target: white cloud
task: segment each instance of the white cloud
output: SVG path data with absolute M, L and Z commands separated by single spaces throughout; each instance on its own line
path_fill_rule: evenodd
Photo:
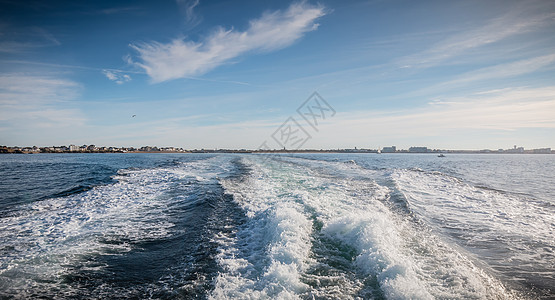
M 553 22 L 554 13 L 546 12 L 536 13 L 528 15 L 520 11 L 516 12 L 512 12 L 501 17 L 494 19 L 483 26 L 453 35 L 446 39 L 437 43 L 430 48 L 422 52 L 401 59 L 398 64 L 404 67 L 413 67 L 417 66 L 424 67 L 428 67 L 433 66 L 473 49 L 497 42 L 510 37 L 532 31 L 545 25 Z
M 542 56 L 494 66 L 480 69 L 460 75 L 460 78 L 446 83 L 445 84 L 465 83 L 475 81 L 511 77 L 531 73 L 553 64 L 555 61 L 555 54 L 551 54 Z
M 76 96 L 80 86 L 76 82 L 62 78 L 51 76 L 41 76 L 21 74 L 5 74 L 0 76 L 0 105 L 14 105 L 21 106 L 60 102 L 72 99 Z
M 316 29 L 319 25 L 314 22 L 325 14 L 324 8 L 320 6 L 312 6 L 302 2 L 293 4 L 286 11 L 277 11 L 264 13 L 260 18 L 250 21 L 247 30 L 241 32 L 236 30 L 219 28 L 201 42 L 188 41 L 183 39 L 176 39 L 166 44 L 155 42 L 131 45 L 139 54 L 140 62 L 134 63 L 144 69 L 154 82 L 159 82 L 203 74 L 237 57 L 249 52 L 258 51 L 273 51 L 289 46 L 302 37 L 305 33 Z
M 5 34 L 0 35 L 0 52 L 13 53 L 18 53 L 30 50 L 46 47 L 60 46 L 61 44 L 51 33 L 39 27 L 30 27 L 16 28 L 6 24 L 1 24 L 0 30 Z
M 126 74 L 122 74 L 121 72 L 113 70 L 103 70 L 103 74 L 110 80 L 113 81 L 118 84 L 123 84 L 123 83 L 131 81 L 131 77 L 130 76 Z
M 12 141 L 16 142 L 25 138 L 29 141 L 51 135 L 51 130 L 59 130 L 63 128 L 77 128 L 85 123 L 85 119 L 80 110 L 73 108 L 68 104 L 79 94 L 80 85 L 73 81 L 52 76 L 17 74 L 5 74 L 0 76 L 0 126 L 5 133 L 3 137 L 9 145 Z
M 81 112 L 77 109 L 49 108 L 43 109 L 39 109 L 24 111 L 20 112 L 19 118 L 23 119 L 27 122 L 31 124 L 36 128 L 38 127 L 43 128 L 54 128 L 70 126 L 79 126 L 84 125 L 84 118 Z
M 555 129 L 555 86 L 540 88 L 526 88 L 493 90 L 479 93 L 465 97 L 446 98 L 423 107 L 409 110 L 393 111 L 366 111 L 362 112 L 340 113 L 329 123 L 323 125 L 320 131 L 323 135 L 327 135 L 329 140 L 347 140 L 351 138 L 355 141 L 369 135 L 375 140 L 394 139 L 400 141 L 416 138 L 431 137 L 437 137 L 438 142 L 444 140 L 453 142 L 457 139 L 457 135 L 462 135 L 470 130 L 474 132 L 476 140 L 484 141 L 491 137 L 491 131 L 506 132 L 529 128 Z
M 117 78 L 116 74 L 110 71 L 108 71 L 104 70 L 103 72 L 106 77 L 110 80 L 114 81 L 118 79 Z
M 555 53 L 541 56 L 501 64 L 483 68 L 461 74 L 454 79 L 440 83 L 411 92 L 404 96 L 412 96 L 410 97 L 434 94 L 453 91 L 460 88 L 473 88 L 473 83 L 479 81 L 485 83 L 491 80 L 513 77 L 529 74 L 539 70 L 546 69 L 555 63 Z
M 178 6 L 181 12 L 185 17 L 185 21 L 189 26 L 193 27 L 199 24 L 200 22 L 200 16 L 199 18 L 197 14 L 195 14 L 194 10 L 199 4 L 199 0 L 176 0 Z
M 132 6 L 129 6 L 125 7 L 116 7 L 104 9 L 97 11 L 91 13 L 95 14 L 99 14 L 110 15 L 124 13 L 135 12 L 139 12 L 142 10 L 138 7 Z

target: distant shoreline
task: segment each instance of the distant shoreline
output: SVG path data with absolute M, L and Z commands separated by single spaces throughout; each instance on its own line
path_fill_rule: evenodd
M 115 153 L 124 154 L 154 154 L 158 153 L 163 154 L 240 154 L 300 154 L 304 153 L 311 154 L 316 154 L 320 153 L 325 154 L 373 154 L 377 155 L 386 154 L 428 154 L 432 155 L 439 154 L 502 154 L 506 155 L 529 154 L 555 154 L 555 153 L 551 152 L 550 153 L 544 152 L 539 153 L 530 151 L 522 152 L 497 152 L 495 151 L 485 152 L 478 150 L 443 150 L 436 152 L 415 152 L 403 151 L 383 153 L 379 153 L 375 151 L 353 151 L 331 150 L 291 150 L 269 151 L 240 151 L 226 150 L 222 151 L 216 150 L 200 150 L 198 151 L 93 151 L 95 152 L 87 151 L 80 152 L 78 151 L 48 152 L 26 152 L 22 151 L 4 152 L 0 152 L 0 154 L 117 154 Z
M 22 154 L 45 153 L 265 153 L 269 154 L 276 153 L 356 153 L 379 154 L 383 153 L 400 154 L 410 153 L 433 154 L 466 153 L 470 154 L 474 153 L 489 154 L 555 154 L 555 150 L 548 148 L 527 149 L 515 146 L 509 149 L 501 149 L 493 150 L 489 149 L 473 150 L 459 150 L 437 149 L 430 148 L 423 146 L 413 146 L 408 149 L 399 149 L 395 146 L 383 147 L 383 149 L 356 148 L 320 149 L 244 149 L 227 149 L 223 148 L 217 149 L 185 149 L 181 147 L 168 147 L 144 146 L 139 148 L 131 147 L 110 147 L 90 145 L 77 146 L 72 144 L 68 146 L 33 147 L 18 147 L 0 146 L 0 154 L 7 154 L 11 153 Z

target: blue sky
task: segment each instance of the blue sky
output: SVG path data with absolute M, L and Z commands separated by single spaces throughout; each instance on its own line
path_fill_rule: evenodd
M 0 144 L 13 146 L 87 144 L 122 146 L 154 145 L 192 148 L 257 148 L 265 142 L 269 148 L 280 148 L 275 133 L 290 116 L 311 136 L 302 148 L 375 148 L 392 145 L 402 148 L 413 146 L 456 149 L 508 148 L 515 144 L 528 148 L 555 147 L 555 4 L 551 1 L 219 1 L 2 1 L 0 5 Z M 312 128 L 296 111 L 316 90 L 335 112 L 333 116 L 329 112 Z

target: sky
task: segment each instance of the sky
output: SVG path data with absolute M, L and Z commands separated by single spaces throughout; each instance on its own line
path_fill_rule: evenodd
M 32 1 L 0 0 L 0 145 L 17 146 L 89 145 L 137 147 L 147 145 L 162 147 L 173 146 L 191 149 L 240 148 L 307 148 L 311 149 L 366 148 L 425 146 L 436 149 L 507 149 L 516 145 L 528 148 L 555 147 L 555 1 L 495 1 L 491 0 L 415 1 L 408 0 L 336 1 L 209 1 L 205 0 L 131 1 Z

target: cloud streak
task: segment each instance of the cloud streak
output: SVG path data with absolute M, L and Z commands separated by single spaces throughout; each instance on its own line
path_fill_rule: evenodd
M 185 17 L 185 21 L 190 27 L 194 27 L 200 23 L 201 19 L 197 14 L 195 14 L 194 10 L 199 4 L 199 0 L 176 0 L 178 6 L 181 12 Z
M 131 77 L 127 74 L 123 74 L 120 72 L 112 70 L 105 70 L 107 69 L 103 70 L 103 74 L 110 80 L 120 85 L 126 82 L 127 82 L 131 81 Z
M 551 54 L 518 61 L 484 68 L 463 74 L 461 78 L 445 83 L 446 84 L 451 84 L 466 83 L 476 81 L 517 76 L 535 72 L 545 67 L 552 65 L 555 61 L 555 54 Z
M 430 86 L 415 90 L 402 96 L 409 97 L 436 95 L 442 93 L 446 93 L 461 89 L 470 91 L 477 89 L 476 82 L 481 83 L 481 87 L 494 81 L 505 78 L 516 77 L 531 74 L 539 71 L 551 69 L 555 63 L 555 54 L 550 54 L 501 64 L 500 64 L 474 70 L 469 72 L 463 73 L 451 80 L 446 81 Z
M 446 39 L 437 43 L 430 48 L 422 52 L 405 57 L 397 63 L 403 67 L 429 67 L 437 65 L 445 61 L 462 54 L 470 50 L 498 42 L 507 38 L 532 31 L 549 23 L 553 23 L 554 13 L 537 13 L 525 16 L 520 13 L 510 13 L 493 20 L 481 27 L 455 34 Z
M 2 129 L 9 131 L 12 135 L 16 136 L 23 131 L 31 132 L 43 128 L 49 128 L 54 129 L 62 127 L 73 127 L 83 125 L 85 120 L 82 114 L 79 110 L 67 107 L 67 103 L 78 96 L 80 85 L 73 81 L 52 76 L 11 74 L 0 75 L 0 122 Z
M 139 53 L 139 61 L 133 63 L 145 70 L 154 83 L 203 74 L 233 59 L 250 52 L 266 52 L 278 50 L 289 46 L 302 37 L 305 33 L 315 30 L 318 26 L 316 20 L 325 15 L 324 7 L 320 6 L 313 6 L 303 2 L 292 4 L 287 10 L 264 13 L 260 18 L 250 21 L 248 28 L 244 31 L 220 28 L 200 42 L 188 41 L 184 39 L 176 39 L 166 44 L 155 42 L 129 45 Z
M 40 48 L 49 47 L 60 46 L 61 44 L 51 33 L 39 27 L 21 28 L 15 28 L 11 26 L 3 25 L 5 26 L 0 26 L 0 30 L 2 30 L 4 34 L 0 34 L 0 52 L 9 53 L 18 53 L 30 50 L 35 50 Z
M 135 12 L 139 12 L 142 10 L 138 7 L 132 6 L 129 6 L 125 7 L 115 7 L 103 9 L 96 12 L 96 13 L 101 14 L 107 15 L 111 15 L 123 13 Z
M 60 103 L 74 98 L 77 96 L 80 85 L 73 81 L 52 76 L 44 76 L 20 74 L 4 74 L 0 76 L 0 105 L 17 105 L 21 107 L 28 105 L 51 103 Z
M 373 112 L 356 112 L 339 114 L 334 119 L 333 124 L 323 125 L 322 131 L 334 138 L 334 133 L 341 140 L 341 132 L 352 132 L 354 137 L 370 133 L 376 138 L 383 136 L 404 139 L 414 137 L 435 136 L 451 136 L 463 133 L 467 130 L 482 130 L 511 131 L 529 128 L 536 128 L 555 129 L 555 121 L 552 114 L 555 109 L 555 86 L 539 88 L 517 88 L 497 90 L 478 93 L 470 96 L 448 98 L 431 103 L 427 106 L 410 110 Z M 339 128 L 340 132 L 334 128 Z

